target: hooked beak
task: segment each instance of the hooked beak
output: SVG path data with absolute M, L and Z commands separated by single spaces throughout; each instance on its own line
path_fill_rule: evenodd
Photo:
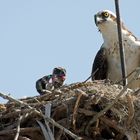
M 94 15 L 94 19 L 96 26 L 98 25 L 97 22 L 97 15 Z
M 101 23 L 108 21 L 104 18 L 99 17 L 96 13 L 94 16 L 94 20 L 97 27 L 99 24 L 103 24 Z

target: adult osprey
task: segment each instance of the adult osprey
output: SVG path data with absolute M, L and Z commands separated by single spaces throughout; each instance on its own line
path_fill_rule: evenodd
M 118 81 L 122 79 L 122 75 L 121 66 L 119 46 L 118 39 L 117 24 L 116 19 L 116 15 L 110 11 L 108 10 L 104 10 L 97 13 L 94 18 L 95 19 L 95 23 L 102 35 L 104 42 L 101 47 L 99 51 L 98 51 L 94 60 L 93 66 L 92 69 L 92 80 L 96 80 L 109 79 L 114 82 Z M 126 28 L 123 24 L 124 23 L 121 23 L 122 31 L 122 39 L 125 52 L 126 69 L 127 73 L 127 74 L 131 73 L 135 68 L 140 67 L 140 41 L 128 30 Z M 140 80 L 136 80 L 128 87 L 133 88 L 139 88 L 140 86 Z M 128 78 L 128 83 L 131 78 L 132 78 L 133 74 Z

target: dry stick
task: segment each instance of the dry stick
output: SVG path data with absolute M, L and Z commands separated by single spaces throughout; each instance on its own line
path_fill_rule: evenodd
M 118 100 L 124 93 L 127 89 L 130 84 L 135 80 L 137 79 L 140 74 L 140 68 L 137 68 L 136 70 L 136 74 L 134 76 L 129 82 L 125 87 L 124 85 L 124 88 L 122 90 L 111 103 L 107 106 L 101 111 L 94 116 L 90 121 L 87 126 L 85 131 L 88 136 L 88 130 L 90 126 L 91 125 L 100 117 L 103 115 L 104 115 L 104 113 L 110 109 Z
M 94 73 L 91 74 L 83 83 L 87 82 L 92 76 L 94 76 L 99 69 L 98 67 L 94 72 Z
M 127 85 L 127 81 L 126 74 L 127 76 L 126 72 L 127 74 L 126 69 L 125 54 L 124 48 L 122 43 L 122 39 L 121 24 L 120 18 L 119 5 L 119 0 L 115 0 L 115 5 L 117 20 L 117 24 L 118 34 L 118 38 L 120 50 L 120 55 L 121 63 L 122 75 L 122 79 L 124 79 L 123 82 L 123 86 Z
M 24 116 L 20 116 L 17 124 L 17 132 L 15 136 L 14 140 L 18 140 L 19 135 L 20 131 L 20 124 L 23 117 Z
M 8 101 L 12 101 L 18 104 L 23 105 L 29 108 L 30 109 L 34 109 L 34 112 L 44 118 L 46 118 L 47 121 L 51 123 L 55 126 L 59 128 L 60 129 L 61 129 L 66 133 L 76 140 L 80 140 L 83 138 L 79 137 L 70 131 L 59 124 L 52 119 L 44 115 L 40 112 L 34 108 L 23 102 L 13 98 L 5 94 L 1 93 L 0 92 L 0 96 L 4 98 L 5 99 L 10 100 Z
M 133 71 L 128 74 L 125 78 L 123 78 L 120 80 L 114 83 L 115 84 L 119 84 L 120 83 L 125 79 L 131 76 L 136 70 L 135 68 Z
M 40 131 L 40 127 L 25 127 L 27 128 L 22 128 L 20 129 L 20 133 L 28 133 L 33 132 Z M 4 135 L 17 133 L 15 132 L 18 130 L 14 129 L 11 129 L 13 130 L 4 130 L 0 131 L 0 135 Z
M 12 117 L 13 118 L 17 117 L 19 114 L 26 114 L 25 118 L 26 117 L 28 116 L 33 112 L 31 111 L 35 109 L 25 109 L 23 110 L 15 110 L 15 112 L 10 112 L 5 114 L 1 116 L 0 117 L 2 119 L 7 119 Z
M 101 120 L 101 121 L 108 126 L 114 129 L 120 133 L 122 136 L 125 132 L 124 128 L 123 128 L 120 126 L 116 124 L 111 120 L 106 117 L 103 117 L 99 119 Z
M 59 130 L 59 131 L 56 137 L 56 140 L 61 140 L 61 137 L 63 133 L 63 130 Z
M 27 119 L 33 113 L 33 110 L 30 109 L 28 109 L 28 111 L 26 110 L 26 112 L 23 113 L 22 111 L 22 114 L 24 114 L 22 120 L 21 120 L 21 123 L 25 122 Z M 12 129 L 15 128 L 17 126 L 17 123 L 16 122 L 3 128 L 6 130 L 7 129 L 8 130 L 8 129 Z M 8 117 L 5 117 L 4 116 L 0 118 L 4 119 Z M 21 111 L 19 113 L 17 112 L 16 113 L 21 114 Z M 11 116 L 12 118 L 15 118 L 15 116 L 12 117 L 12 115 Z M 10 118 L 10 116 L 8 118 Z M 12 114 L 12 113 L 11 113 Z
M 73 119 L 72 123 L 73 125 L 73 129 L 76 130 L 76 125 L 75 127 L 76 122 L 77 112 L 79 105 L 80 100 L 83 94 L 81 93 L 80 93 L 75 104 L 73 114 Z
M 133 100 L 131 96 L 132 95 L 128 95 L 126 96 L 128 103 L 128 119 L 126 123 L 127 126 L 125 127 L 129 128 L 131 123 L 134 116 L 135 109 L 134 108 Z

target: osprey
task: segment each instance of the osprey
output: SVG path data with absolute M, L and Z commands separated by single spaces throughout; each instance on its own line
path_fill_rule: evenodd
M 102 35 L 104 41 L 100 49 L 97 53 L 94 60 L 92 68 L 92 80 L 99 80 L 108 79 L 114 82 L 120 81 L 122 78 L 121 64 L 120 57 L 119 45 L 118 38 L 118 32 L 117 28 L 116 15 L 110 11 L 108 10 L 104 10 L 99 12 L 94 16 L 96 26 L 97 26 Z M 127 74 L 129 74 L 138 67 L 140 67 L 140 41 L 128 30 L 127 29 L 121 21 L 122 38 L 123 44 L 123 45 L 125 53 L 126 69 Z M 140 80 L 136 80 L 131 84 L 130 84 L 129 88 L 134 88 L 132 89 L 139 88 L 140 86 Z M 134 72 L 132 75 L 128 77 L 128 83 L 134 74 Z

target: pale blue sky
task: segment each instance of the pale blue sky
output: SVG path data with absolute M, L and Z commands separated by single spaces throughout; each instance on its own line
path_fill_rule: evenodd
M 37 79 L 43 76 L 51 73 L 53 68 L 57 66 L 61 66 L 66 68 L 67 72 L 67 79 L 65 83 L 69 84 L 75 82 L 81 82 L 85 80 L 90 74 L 93 61 L 95 55 L 102 43 L 102 36 L 98 31 L 93 21 L 93 15 L 100 10 L 107 9 L 115 12 L 114 4 L 114 0 L 0 0 L 0 46 L 1 50 L 0 61 L 1 65 L 0 74 L 0 92 L 9 93 L 16 98 L 20 98 L 24 96 L 31 96 L 38 95 L 35 88 L 35 83 Z M 139 8 L 140 4 L 139 0 L 132 1 L 124 0 L 120 0 L 121 16 L 126 26 L 140 39 L 140 10 Z M 1 99 L 0 97 L 0 101 L 4 101 Z

